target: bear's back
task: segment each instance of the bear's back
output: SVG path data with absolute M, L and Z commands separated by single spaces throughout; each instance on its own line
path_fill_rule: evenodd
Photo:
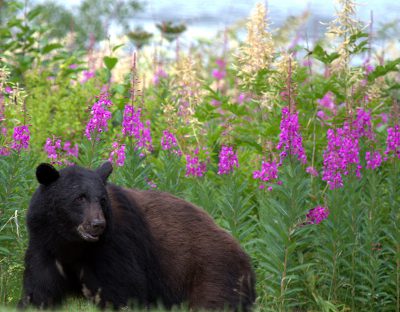
M 167 276 L 174 276 L 168 282 L 170 288 L 177 294 L 183 289 L 193 292 L 197 285 L 201 284 L 203 279 L 214 281 L 222 287 L 238 288 L 234 276 L 241 276 L 253 282 L 254 278 L 251 267 L 249 258 L 244 252 L 236 240 L 227 232 L 216 225 L 213 220 L 206 212 L 186 201 L 164 192 L 127 189 L 129 195 L 143 213 L 159 251 L 160 261 L 162 269 L 168 272 Z M 181 293 L 182 300 L 190 299 L 187 293 Z

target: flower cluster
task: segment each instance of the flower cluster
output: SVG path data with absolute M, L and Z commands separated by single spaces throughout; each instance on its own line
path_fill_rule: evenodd
M 365 155 L 366 164 L 366 168 L 369 169 L 375 169 L 379 167 L 381 165 L 382 161 L 382 157 L 379 151 L 369 152 L 368 150 Z
M 318 172 L 315 167 L 310 166 L 306 168 L 306 172 L 315 177 L 319 175 Z
M 29 147 L 30 135 L 29 127 L 28 125 L 24 125 L 22 126 L 18 126 L 14 128 L 13 137 L 13 141 L 11 144 L 11 148 L 19 152 L 22 149 L 26 149 Z
M 62 164 L 61 158 L 62 159 L 71 156 L 75 158 L 78 158 L 79 149 L 77 144 L 76 144 L 72 147 L 71 148 L 71 143 L 70 141 L 66 141 L 62 147 L 62 141 L 59 139 L 52 138 L 47 138 L 44 148 L 44 151 L 47 153 L 48 157 L 54 161 L 56 161 L 56 159 L 59 159 L 58 164 Z M 65 163 L 69 163 L 68 161 L 64 161 Z
M 234 152 L 232 147 L 230 147 L 223 145 L 220 152 L 219 156 L 218 173 L 220 175 L 224 174 L 228 174 L 233 171 L 235 166 L 238 168 L 239 166 L 237 154 Z
M 253 172 L 253 178 L 257 180 L 257 179 L 262 181 L 259 187 L 259 188 L 264 190 L 265 186 L 264 182 L 274 182 L 277 178 L 278 180 L 278 165 L 275 161 L 267 162 L 263 161 L 261 171 L 257 170 Z M 271 192 L 272 188 L 270 185 L 268 188 L 269 192 L 270 190 Z M 277 184 L 282 184 L 279 180 Z
M 82 72 L 83 76 L 81 80 L 81 83 L 85 83 L 91 79 L 95 76 L 95 71 L 86 71 L 86 70 Z
M 327 182 L 331 189 L 339 188 L 343 186 L 342 175 L 348 175 L 351 170 L 351 166 L 354 165 L 357 178 L 361 176 L 360 169 L 363 167 L 360 165 L 359 154 L 359 142 L 357 133 L 353 130 L 351 130 L 349 124 L 345 123 L 343 127 L 335 130 L 331 129 L 328 130 L 327 135 L 328 145 L 323 155 L 323 165 L 322 180 L 327 181 Z
M 385 153 L 387 155 L 389 155 L 392 151 L 400 160 L 400 125 L 396 125 L 393 127 L 391 127 L 387 129 L 387 133 L 388 133 L 386 142 L 387 146 Z
M 302 144 L 302 138 L 299 129 L 298 117 L 298 113 L 291 113 L 288 107 L 284 107 L 282 110 L 282 118 L 280 126 L 281 131 L 280 138 L 277 148 L 279 150 L 283 149 L 280 155 L 280 165 L 284 159 L 288 153 L 293 155 L 297 155 L 300 162 L 304 164 L 308 161 Z
M 168 75 L 164 70 L 163 68 L 159 67 L 154 73 L 153 78 L 152 80 L 154 85 L 158 85 L 161 79 L 163 78 L 167 78 L 168 76 Z
M 366 137 L 372 140 L 376 137 L 375 136 L 372 130 L 371 117 L 371 113 L 363 110 L 364 109 L 359 108 L 358 110 L 357 108 L 356 118 L 353 123 L 354 128 L 359 138 L 364 137 Z
M 307 220 L 307 223 L 315 224 L 319 224 L 320 223 L 328 217 L 330 212 L 328 208 L 322 206 L 318 206 L 310 210 L 306 216 Z
M 325 108 L 334 113 L 336 112 L 336 106 L 334 102 L 334 94 L 330 91 L 324 95 L 322 99 L 318 99 L 317 101 L 320 106 Z
M 204 176 L 205 173 L 207 168 L 206 167 L 206 163 L 199 160 L 199 157 L 197 156 L 186 155 L 186 177 L 191 176 L 200 177 Z M 193 154 L 198 155 L 198 149 L 197 148 Z
M 92 116 L 87 125 L 85 131 L 85 136 L 90 140 L 92 140 L 92 134 L 96 140 L 100 140 L 98 134 L 99 134 L 108 130 L 108 120 L 111 119 L 111 112 L 107 110 L 107 107 L 111 107 L 112 103 L 107 94 L 101 94 L 98 101 L 93 104 L 91 111 Z
M 134 106 L 130 105 L 126 105 L 124 111 L 123 115 L 122 128 L 122 132 L 124 136 L 133 136 L 137 140 L 136 144 L 136 148 L 144 148 L 148 150 L 148 151 L 152 151 L 152 140 L 150 128 L 150 122 L 148 119 L 144 125 L 141 120 L 141 110 L 139 107 L 136 111 Z
M 126 156 L 125 153 L 125 144 L 120 144 L 117 142 L 113 142 L 112 146 L 112 150 L 109 157 L 109 161 L 112 162 L 113 162 L 115 157 L 116 155 L 116 159 L 115 162 L 117 166 L 123 166 L 125 161 Z
M 216 62 L 218 68 L 214 69 L 212 72 L 212 76 L 217 80 L 221 80 L 225 78 L 226 76 L 226 64 L 224 60 L 222 59 L 217 59 Z
M 178 146 L 177 141 L 174 135 L 170 132 L 166 130 L 164 130 L 163 133 L 163 135 L 161 139 L 161 145 L 163 150 L 169 150 L 174 148 Z

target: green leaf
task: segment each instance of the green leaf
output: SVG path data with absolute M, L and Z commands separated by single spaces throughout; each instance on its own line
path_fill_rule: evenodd
M 368 81 L 371 82 L 375 80 L 377 78 L 385 75 L 389 72 L 394 71 L 398 71 L 399 69 L 397 65 L 400 64 L 400 58 L 397 58 L 397 59 L 390 61 L 389 61 L 384 65 L 378 65 L 373 72 L 371 72 L 368 76 Z
M 112 52 L 114 52 L 126 44 L 123 43 L 121 44 L 120 44 L 112 48 Z
M 114 68 L 118 61 L 118 58 L 106 56 L 103 59 L 103 61 L 108 70 L 110 71 Z
M 53 44 L 49 44 L 45 45 L 42 49 L 42 53 L 45 54 L 47 54 L 53 50 L 58 49 L 62 47 L 63 47 L 63 45 L 58 43 L 51 43 Z
M 34 19 L 36 17 L 41 13 L 41 9 L 43 8 L 40 7 L 38 7 L 30 11 L 27 15 L 27 19 L 30 21 Z

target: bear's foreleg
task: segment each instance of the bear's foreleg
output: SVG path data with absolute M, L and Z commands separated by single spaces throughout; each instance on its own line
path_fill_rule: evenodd
M 31 305 L 43 309 L 51 308 L 60 304 L 67 291 L 67 280 L 60 264 L 58 264 L 56 259 L 43 254 L 39 251 L 32 252 L 29 248 L 25 257 L 25 266 L 23 286 L 23 294 L 18 306 L 19 309 L 24 309 Z

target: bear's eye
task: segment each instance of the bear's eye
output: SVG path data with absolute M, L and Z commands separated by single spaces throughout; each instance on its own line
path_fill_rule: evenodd
M 77 202 L 83 202 L 86 198 L 85 194 L 81 194 L 74 200 Z
M 100 201 L 101 206 L 105 206 L 106 204 L 106 199 L 105 198 L 101 198 Z

